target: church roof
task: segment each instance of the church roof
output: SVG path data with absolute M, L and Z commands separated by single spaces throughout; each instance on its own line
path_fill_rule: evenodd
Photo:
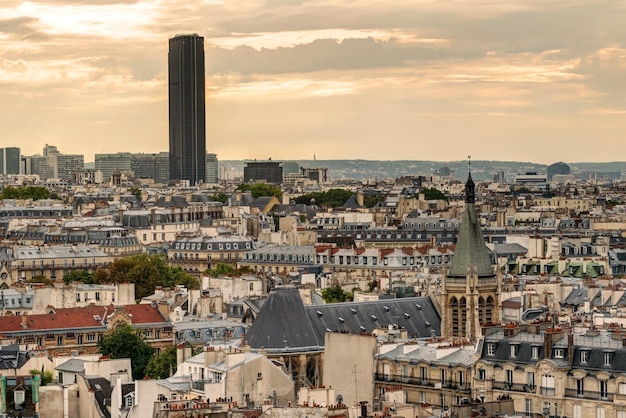
M 264 348 L 269 351 L 318 351 L 323 349 L 325 332 L 343 332 L 357 334 L 362 332 L 371 333 L 375 329 L 397 325 L 405 329 L 410 337 L 423 338 L 432 337 L 431 329 L 435 335 L 440 335 L 441 319 L 430 297 L 419 297 L 401 298 L 362 302 L 351 302 L 304 306 L 298 289 L 291 287 L 283 287 L 271 292 L 244 340 L 253 348 Z
M 474 184 L 470 172 L 466 185 L 466 201 L 465 208 L 458 236 L 455 250 L 448 273 L 448 277 L 466 277 L 468 268 L 473 272 L 476 267 L 478 277 L 493 276 L 494 272 L 488 250 L 484 240 L 479 219 L 474 202 Z

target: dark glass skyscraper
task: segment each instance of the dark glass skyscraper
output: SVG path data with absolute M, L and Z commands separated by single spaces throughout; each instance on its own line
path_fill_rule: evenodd
M 169 93 L 169 154 L 170 180 L 188 180 L 191 186 L 205 181 L 206 171 L 205 97 L 204 38 L 195 34 L 176 35 L 169 40 L 168 69 Z

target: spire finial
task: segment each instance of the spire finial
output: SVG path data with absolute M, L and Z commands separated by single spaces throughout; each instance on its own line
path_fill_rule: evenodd
M 471 173 L 471 155 L 469 155 L 467 156 L 468 160 L 468 172 Z

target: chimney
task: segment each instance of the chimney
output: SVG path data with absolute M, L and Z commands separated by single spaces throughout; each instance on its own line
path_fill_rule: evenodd
M 170 308 L 169 303 L 166 301 L 160 301 L 158 304 L 158 310 L 163 317 L 164 319 L 169 320 Z
M 553 334 L 550 330 L 546 330 L 544 334 L 544 358 L 547 359 L 551 358 L 552 353 L 553 341 Z
M 570 333 L 568 333 L 568 346 L 567 350 L 568 350 L 567 354 L 568 360 L 568 364 L 571 366 L 573 364 L 574 356 L 574 336 L 570 329 Z
M 224 353 L 220 347 L 217 351 L 214 346 L 205 347 L 204 358 L 204 365 L 207 366 L 217 363 L 221 362 L 224 358 Z

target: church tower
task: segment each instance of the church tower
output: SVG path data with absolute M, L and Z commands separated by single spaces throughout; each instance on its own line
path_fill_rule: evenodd
M 443 271 L 441 303 L 442 309 L 442 336 L 454 339 L 468 339 L 475 342 L 481 334 L 481 324 L 501 323 L 500 296 L 501 290 L 499 269 L 494 269 L 483 236 L 477 212 L 475 206 L 475 186 L 470 173 L 465 186 L 465 208 L 450 269 Z

